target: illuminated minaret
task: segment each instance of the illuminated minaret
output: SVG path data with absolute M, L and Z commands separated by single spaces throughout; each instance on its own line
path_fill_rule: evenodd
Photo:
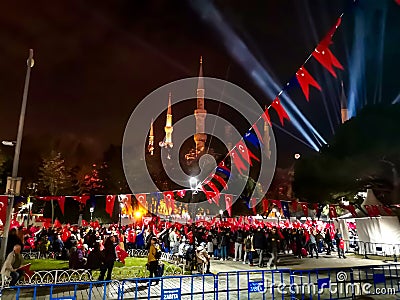
M 149 141 L 148 146 L 148 151 L 152 156 L 154 153 L 154 138 L 153 123 L 153 119 L 152 119 L 150 127 Z
M 163 147 L 167 148 L 171 148 L 173 147 L 172 136 L 173 129 L 172 124 L 172 119 L 171 100 L 171 93 L 169 93 L 168 107 L 167 111 L 166 126 L 164 127 L 165 133 L 165 140 L 164 142 L 160 142 L 160 146 Z
M 196 132 L 194 136 L 194 140 L 196 144 L 196 156 L 205 150 L 205 144 L 207 139 L 207 135 L 205 133 L 205 120 L 207 111 L 204 108 L 204 83 L 203 76 L 202 61 L 202 57 L 200 57 L 200 67 L 198 80 L 197 95 L 197 108 L 194 112 L 196 121 Z
M 348 119 L 348 114 L 347 99 L 344 91 L 343 80 L 341 83 L 341 94 L 340 98 L 341 110 L 341 114 L 342 124 L 346 122 Z
M 268 122 L 266 121 L 264 121 L 264 130 L 263 135 L 264 133 L 263 139 L 265 147 L 265 151 L 266 157 L 269 159 L 271 157 L 270 142 L 270 126 Z

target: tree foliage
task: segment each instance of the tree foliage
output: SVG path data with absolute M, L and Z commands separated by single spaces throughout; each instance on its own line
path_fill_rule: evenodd
M 50 154 L 42 159 L 42 163 L 39 169 L 39 185 L 40 193 L 47 195 L 61 195 L 72 194 L 74 191 L 74 186 L 70 171 L 67 168 L 60 152 L 52 151 L 51 150 Z
M 346 197 L 352 201 L 356 193 L 371 187 L 380 200 L 388 204 L 398 201 L 399 182 L 398 171 L 400 167 L 400 136 L 398 132 L 400 125 L 400 105 L 375 105 L 366 107 L 355 117 L 348 121 L 339 128 L 332 141 L 317 154 L 301 160 L 296 166 L 295 172 L 294 191 L 299 198 L 313 202 L 337 202 L 337 198 Z

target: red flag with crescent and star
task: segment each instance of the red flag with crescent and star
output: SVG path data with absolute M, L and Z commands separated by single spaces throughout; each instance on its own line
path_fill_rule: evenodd
M 7 213 L 8 201 L 8 196 L 6 195 L 1 195 L 0 198 L 0 222 L 1 222 L 0 226 L 4 225 L 6 220 Z
M 107 195 L 106 198 L 106 209 L 105 209 L 108 214 L 109 214 L 111 218 L 113 213 L 114 208 L 114 204 L 116 196 L 117 195 Z

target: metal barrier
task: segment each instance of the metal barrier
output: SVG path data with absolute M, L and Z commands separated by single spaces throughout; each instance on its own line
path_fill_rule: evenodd
M 386 265 L 368 266 L 348 268 L 334 269 L 301 270 L 291 271 L 290 278 L 290 285 L 282 287 L 282 291 L 288 292 L 292 295 L 292 299 L 300 298 L 313 299 L 353 299 L 357 296 L 366 295 L 395 295 L 400 292 L 399 274 L 400 272 L 398 265 L 392 264 Z
M 373 255 L 389 257 L 393 257 L 393 261 L 397 262 L 400 252 L 400 244 L 377 243 L 359 241 L 358 243 L 359 247 L 358 253 L 362 255 L 366 258 L 368 258 L 368 255 Z
M 223 272 L 216 274 L 173 276 L 168 276 L 160 278 L 137 278 L 106 282 L 78 282 L 55 284 L 45 284 L 34 286 L 20 286 L 4 289 L 2 299 L 75 299 L 116 299 L 120 300 L 127 299 L 166 299 L 200 300 L 269 299 L 351 299 L 363 295 L 394 295 L 400 293 L 400 271 L 397 264 L 382 265 L 349 268 L 331 269 L 297 270 L 282 269 L 276 270 L 260 270 L 229 272 Z

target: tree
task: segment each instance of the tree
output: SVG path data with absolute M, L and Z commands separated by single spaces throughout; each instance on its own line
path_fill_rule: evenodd
M 346 197 L 352 201 L 356 192 L 369 188 L 373 189 L 378 198 L 385 204 L 398 203 L 399 187 L 399 180 L 398 171 L 400 167 L 400 138 L 398 131 L 400 124 L 400 105 L 375 105 L 365 107 L 358 115 L 341 126 L 331 142 L 316 155 L 300 160 L 296 166 L 295 173 L 294 190 L 297 197 L 314 202 L 323 202 L 328 201 L 337 202 L 338 198 Z
M 57 195 L 64 195 L 68 194 L 72 192 L 74 188 L 70 172 L 65 166 L 65 162 L 60 152 L 52 151 L 48 156 L 47 156 L 42 159 L 42 163 L 39 169 L 39 188 L 41 194 L 54 196 Z
M 80 187 L 80 191 L 84 194 L 90 194 L 95 195 L 103 192 L 104 188 L 103 181 L 100 177 L 99 174 L 99 170 L 96 164 L 93 164 L 91 170 L 83 176 L 83 179 Z

